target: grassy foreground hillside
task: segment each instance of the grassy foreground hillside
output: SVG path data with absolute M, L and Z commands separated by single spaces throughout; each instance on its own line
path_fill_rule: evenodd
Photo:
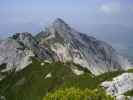
M 50 63 L 45 63 L 44 66 L 41 66 L 41 61 L 39 61 L 35 59 L 33 59 L 33 63 L 27 67 L 23 70 L 19 72 L 15 73 L 13 72 L 7 76 L 4 80 L 0 82 L 0 96 L 5 96 L 6 100 L 43 100 L 43 99 L 47 93 L 52 93 L 56 94 L 56 91 L 64 89 L 68 89 L 67 91 L 71 90 L 71 88 L 75 90 L 76 89 L 80 89 L 77 91 L 81 91 L 83 92 L 87 89 L 90 91 L 96 90 L 102 93 L 100 94 L 102 95 L 106 95 L 104 91 L 99 87 L 100 83 L 106 80 L 110 80 L 114 77 L 122 73 L 123 72 L 116 72 L 106 73 L 102 75 L 98 76 L 93 76 L 89 71 L 85 71 L 84 74 L 80 75 L 75 75 L 71 69 L 71 65 L 69 64 L 63 64 L 59 62 L 48 64 Z M 46 77 L 50 72 L 51 76 L 47 77 Z M 97 99 L 100 100 L 104 100 L 102 99 Z M 94 94 L 95 95 L 96 95 L 95 91 Z M 80 68 L 83 70 L 85 69 Z M 79 66 L 76 67 L 79 68 Z M 55 99 L 50 99 L 53 100 Z M 74 99 L 69 99 L 72 100 Z
M 99 90 L 95 89 L 96 90 L 90 90 L 87 88 L 83 90 L 84 89 L 72 88 L 67 88 L 65 89 L 61 89 L 57 90 L 53 93 L 49 93 L 42 99 L 45 100 L 114 100 L 114 98 L 112 98 L 112 97 L 105 94 L 104 91 Z

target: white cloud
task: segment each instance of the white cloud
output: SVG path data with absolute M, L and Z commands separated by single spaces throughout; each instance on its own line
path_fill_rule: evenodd
M 121 7 L 119 2 L 113 2 L 109 3 L 106 3 L 101 5 L 99 9 L 100 9 L 100 11 L 105 13 L 108 14 L 119 14 L 121 11 Z

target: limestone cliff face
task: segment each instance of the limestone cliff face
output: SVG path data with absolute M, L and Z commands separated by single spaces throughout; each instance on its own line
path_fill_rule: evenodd
M 127 92 L 133 90 L 133 73 L 123 73 L 123 74 L 116 77 L 111 81 L 106 81 L 101 84 L 101 86 L 103 86 L 107 92 L 107 93 L 111 95 L 116 96 L 122 95 Z
M 0 44 L 0 65 L 4 64 L 6 65 L 5 69 L 2 70 L 2 72 L 11 71 L 9 70 L 14 70 L 18 71 L 22 69 L 31 63 L 30 57 L 35 55 L 33 54 L 34 53 L 30 50 L 24 48 L 24 46 L 20 45 L 16 40 L 9 38 L 5 40 L 3 40 Z
M 73 29 L 61 19 L 56 19 L 46 30 L 45 32 L 42 32 L 37 35 L 38 41 L 39 39 L 40 44 L 48 44 L 52 51 L 54 51 L 57 55 L 58 59 L 63 62 L 72 62 L 80 65 L 83 67 L 85 67 L 93 73 L 93 74 L 98 75 L 103 73 L 106 72 L 117 70 L 125 70 L 129 68 L 130 64 L 127 59 L 121 56 L 108 44 L 102 41 L 97 40 L 96 38 L 92 37 L 89 36 L 76 31 L 76 30 Z
M 53 54 L 55 53 L 51 51 L 48 47 L 44 45 L 40 45 L 36 39 L 29 33 L 25 32 L 26 33 L 17 33 L 12 36 L 13 40 L 14 38 L 18 43 L 22 45 L 26 48 L 32 50 L 35 55 L 36 56 L 41 59 L 53 60 L 56 59 L 56 54 Z
M 15 71 L 19 71 L 26 67 L 30 64 L 32 63 L 31 57 L 33 57 L 33 56 L 38 58 L 39 59 L 48 60 L 53 61 L 55 58 L 56 57 L 54 53 L 46 47 L 44 45 L 42 46 L 38 44 L 38 43 L 30 33 L 17 33 L 15 34 L 11 37 L 4 40 L 0 42 L 0 65 L 6 64 L 5 65 L 6 67 L 4 69 L 0 70 L 0 72 L 4 72 L 13 71 L 11 70 Z

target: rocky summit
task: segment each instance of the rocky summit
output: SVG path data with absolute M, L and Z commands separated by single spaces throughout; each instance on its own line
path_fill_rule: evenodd
M 81 33 L 72 28 L 65 22 L 61 19 L 57 18 L 54 22 L 49 25 L 46 29 L 40 32 L 35 36 L 30 33 L 26 32 L 22 33 L 17 33 L 10 37 L 6 39 L 0 41 L 0 100 L 66 100 L 65 98 L 71 98 L 67 100 L 82 100 L 80 99 L 84 97 L 84 100 L 97 100 L 133 100 L 133 68 L 129 61 L 124 57 L 117 52 L 112 46 L 107 43 L 103 41 L 98 40 L 94 37 L 90 36 L 87 34 Z M 76 99 L 73 99 L 73 95 Z
M 41 44 L 48 44 L 51 49 L 51 50 L 55 52 L 58 58 L 61 62 L 73 62 L 73 63 L 81 65 L 81 66 L 86 68 L 92 72 L 93 74 L 98 75 L 107 72 L 119 70 L 125 70 L 129 69 L 130 65 L 130 64 L 127 59 L 118 54 L 110 45 L 93 37 L 81 33 L 77 31 L 72 28 L 61 19 L 57 18 L 49 27 L 47 27 L 45 32 L 41 32 L 35 37 L 39 38 L 40 45 Z
M 15 69 L 19 69 L 19 61 L 20 62 L 24 60 L 25 56 L 24 57 L 26 51 L 24 50 L 30 50 L 36 56 L 41 59 L 55 61 L 60 61 L 64 63 L 68 62 L 72 62 L 73 63 L 78 64 L 83 67 L 86 68 L 94 74 L 97 75 L 107 72 L 119 70 L 126 70 L 130 68 L 130 64 L 127 59 L 118 54 L 110 45 L 93 37 L 81 33 L 77 31 L 72 28 L 61 19 L 57 18 L 50 26 L 46 28 L 46 30 L 41 32 L 34 37 L 29 33 L 17 33 L 13 35 L 10 39 L 3 40 L 0 44 L 0 64 L 7 64 L 7 69 L 11 69 L 12 68 L 8 67 L 13 65 L 18 67 L 18 68 Z

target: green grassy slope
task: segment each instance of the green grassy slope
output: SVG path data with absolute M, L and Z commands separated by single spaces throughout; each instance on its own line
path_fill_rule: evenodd
M 2 81 L 0 83 L 0 94 L 1 96 L 5 96 L 7 100 L 42 100 L 42 98 L 47 94 L 45 93 L 51 92 L 60 88 L 69 88 L 73 87 L 83 89 L 87 89 L 85 88 L 92 89 L 99 89 L 99 84 L 104 81 L 106 80 L 110 80 L 114 77 L 122 73 L 123 72 L 116 72 L 106 73 L 102 75 L 96 77 L 92 75 L 89 71 L 84 71 L 86 72 L 82 75 L 77 76 L 71 71 L 70 64 L 63 64 L 58 62 L 56 63 L 48 64 L 48 63 L 43 66 L 39 65 L 41 64 L 41 62 L 35 59 L 33 59 L 33 63 L 20 72 L 14 73 L 13 72 L 9 75 Z M 45 79 L 45 76 L 49 73 L 53 74 L 52 75 L 52 77 L 50 78 Z
M 127 96 L 133 96 L 133 90 L 129 91 L 124 94 Z
M 115 98 L 110 96 L 106 94 L 105 93 L 104 91 L 95 89 L 93 90 L 87 89 L 89 88 L 84 89 L 74 88 L 68 88 L 64 89 L 59 89 L 54 92 L 50 93 L 49 93 L 45 96 L 44 96 L 43 100 L 115 100 Z

